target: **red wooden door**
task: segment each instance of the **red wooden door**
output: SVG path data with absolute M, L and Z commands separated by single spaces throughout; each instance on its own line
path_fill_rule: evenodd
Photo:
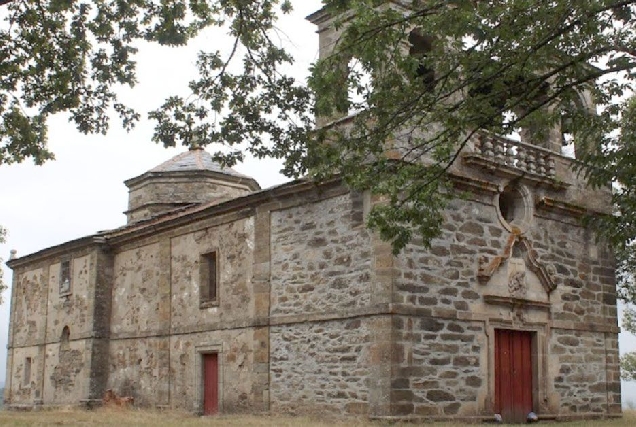
M 496 330 L 495 339 L 495 412 L 501 414 L 504 422 L 526 422 L 526 418 L 529 412 L 533 411 L 533 398 L 532 394 L 533 386 L 532 361 L 532 333 L 524 331 L 502 330 Z
M 218 354 L 203 354 L 203 364 L 204 390 L 203 394 L 204 408 L 204 415 L 213 415 L 218 413 Z

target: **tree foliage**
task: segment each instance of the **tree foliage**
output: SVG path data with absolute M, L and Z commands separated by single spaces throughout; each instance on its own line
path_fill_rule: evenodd
M 636 380 L 636 352 L 631 352 L 623 355 L 620 360 L 621 368 L 621 378 L 624 380 L 631 381 Z M 636 312 L 633 307 L 629 306 L 623 310 L 623 321 L 622 325 L 624 329 L 636 335 Z
M 139 113 L 118 102 L 116 90 L 119 85 L 135 86 L 137 42 L 143 40 L 174 46 L 184 45 L 207 26 L 224 26 L 263 63 L 292 59 L 264 38 L 263 34 L 271 30 L 277 13 L 288 11 L 290 7 L 286 1 L 268 0 L 249 1 L 239 0 L 205 1 L 199 0 L 152 1 L 148 0 L 2 0 L 0 14 L 4 21 L 0 29 L 0 165 L 32 158 L 38 165 L 54 156 L 46 147 L 46 124 L 48 116 L 60 112 L 67 112 L 79 131 L 85 133 L 105 133 L 109 126 L 110 116 L 114 113 L 119 116 L 124 127 L 130 130 L 140 118 Z M 218 52 L 203 53 L 200 61 L 203 68 L 223 62 Z M 218 85 L 230 87 L 232 83 L 224 78 Z
M 172 96 L 148 116 L 156 122 L 154 140 L 165 145 L 210 144 L 219 149 L 217 157 L 230 165 L 247 155 L 285 159 L 283 172 L 292 178 L 309 174 L 319 180 L 339 173 L 352 188 L 368 190 L 387 201 L 373 210 L 368 221 L 399 250 L 418 233 L 426 244 L 437 234 L 445 201 L 444 172 L 475 132 L 507 133 L 529 128 L 536 144 L 548 143 L 555 127 L 562 125 L 576 135 L 577 157 L 590 185 L 601 186 L 614 181 L 616 215 L 594 219 L 618 255 L 622 298 L 635 302 L 636 292 L 631 284 L 636 258 L 632 245 L 635 235 L 636 190 L 633 181 L 636 152 L 636 108 L 631 100 L 636 67 L 635 1 L 607 0 L 384 0 L 327 0 L 323 1 L 341 35 L 332 45 L 333 53 L 313 65 L 309 82 L 298 81 L 288 74 L 294 59 L 278 43 L 276 19 L 292 9 L 287 0 L 15 0 L 1 2 L 5 23 L 0 29 L 0 164 L 33 158 L 38 164 L 53 157 L 46 147 L 46 119 L 52 114 L 67 111 L 80 132 L 106 132 L 113 110 L 129 129 L 141 116 L 117 100 L 117 85 L 134 86 L 136 43 L 141 39 L 179 47 L 208 26 L 225 27 L 235 40 L 229 56 L 214 50 L 198 53 L 198 77 L 190 83 L 190 96 Z M 316 130 L 314 116 L 336 119 L 354 112 L 344 127 L 326 126 Z M 585 92 L 589 108 L 578 108 Z M 386 141 L 394 141 L 395 150 L 387 152 Z

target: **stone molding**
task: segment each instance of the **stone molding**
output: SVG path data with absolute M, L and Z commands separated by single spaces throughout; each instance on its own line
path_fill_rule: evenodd
M 204 381 L 203 376 L 199 373 L 203 372 L 203 356 L 207 354 L 217 354 L 218 372 L 218 410 L 221 414 L 223 410 L 224 372 L 224 357 L 225 351 L 223 342 L 207 343 L 204 342 L 195 346 L 193 350 L 195 363 L 194 363 L 192 376 L 195 380 L 195 398 L 193 404 L 194 413 L 203 414 L 204 404 L 203 400 L 204 392 Z
M 547 269 L 536 259 L 536 253 L 533 249 L 529 240 L 513 231 L 508 238 L 507 243 L 503 250 L 502 255 L 497 256 L 490 260 L 485 256 L 481 256 L 479 260 L 479 269 L 477 274 L 477 278 L 480 284 L 486 285 L 492 276 L 511 256 L 513 247 L 517 244 L 520 244 L 524 255 L 524 261 L 529 264 L 530 270 L 537 275 L 547 294 L 549 294 L 556 289 L 556 285 Z
M 544 196 L 537 200 L 535 208 L 554 212 L 568 216 L 579 218 L 583 217 L 588 211 L 584 208 L 570 203 L 559 201 L 555 199 L 550 197 Z
M 337 311 L 326 313 L 318 313 L 287 316 L 272 316 L 271 319 L 259 318 L 229 322 L 225 321 L 212 324 L 205 324 L 194 327 L 156 331 L 146 334 L 112 334 L 110 340 L 123 340 L 153 338 L 167 338 L 173 336 L 194 334 L 204 332 L 253 328 L 272 326 L 283 326 L 311 322 L 321 322 L 351 319 L 363 317 L 394 315 L 401 315 L 423 317 L 430 317 L 448 320 L 474 321 L 483 322 L 492 320 L 486 314 L 444 311 L 440 310 L 433 311 L 428 308 L 416 307 L 403 304 L 378 304 L 362 308 Z M 620 331 L 618 327 L 611 325 L 602 325 L 583 322 L 569 322 L 552 320 L 550 326 L 556 329 L 616 333 Z
M 495 295 L 486 294 L 483 298 L 485 303 L 496 305 L 501 305 L 513 307 L 526 307 L 540 309 L 550 311 L 551 305 L 550 303 L 523 298 L 517 297 L 506 297 Z
M 105 233 L 100 233 L 93 235 L 87 236 L 58 245 L 50 247 L 34 253 L 21 257 L 9 260 L 6 264 L 14 271 L 23 266 L 48 260 L 52 258 L 67 256 L 70 252 L 83 251 L 72 255 L 77 256 L 87 253 L 94 248 L 99 248 L 103 250 L 107 250 L 108 246 L 105 241 Z

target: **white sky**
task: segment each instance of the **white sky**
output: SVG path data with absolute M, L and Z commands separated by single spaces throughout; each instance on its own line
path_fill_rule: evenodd
M 122 182 L 146 171 L 181 152 L 184 148 L 166 149 L 150 141 L 154 123 L 146 119 L 146 113 L 158 107 L 166 97 L 175 94 L 187 94 L 187 82 L 196 75 L 195 63 L 197 50 L 215 50 L 229 43 L 229 39 L 218 31 L 203 34 L 186 48 L 163 48 L 156 45 L 141 45 L 138 57 L 138 83 L 134 89 L 122 89 L 119 93 L 123 102 L 136 108 L 142 114 L 142 120 L 132 133 L 123 132 L 115 119 L 107 136 L 79 134 L 63 115 L 50 120 L 49 144 L 57 159 L 42 166 L 35 166 L 29 161 L 23 164 L 0 167 L 0 223 L 9 230 L 7 244 L 0 244 L 0 255 L 6 262 L 10 249 L 16 249 L 20 256 L 101 230 L 115 228 L 124 224 L 128 198 L 127 189 Z M 293 0 L 294 12 L 280 21 L 279 27 L 288 38 L 286 43 L 297 59 L 294 71 L 300 79 L 306 75 L 309 66 L 318 57 L 318 41 L 314 26 L 303 18 L 321 7 L 321 0 Z M 280 166 L 276 161 L 252 160 L 234 167 L 240 172 L 255 178 L 263 188 L 283 182 L 285 178 L 278 173 Z M 10 290 L 3 294 L 4 304 L 0 306 L 0 384 L 5 383 L 6 349 L 8 331 Z M 636 339 L 622 335 L 621 340 L 621 351 L 636 351 Z M 636 384 L 624 384 L 623 401 L 636 400 Z M 11 284 L 11 271 L 3 263 L 5 283 Z

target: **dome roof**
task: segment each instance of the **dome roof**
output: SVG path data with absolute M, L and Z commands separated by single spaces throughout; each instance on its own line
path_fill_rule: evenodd
M 139 176 L 125 181 L 125 185 L 129 188 L 129 204 L 126 213 L 129 223 L 148 219 L 177 208 L 189 205 L 207 203 L 214 201 L 218 203 L 239 197 L 261 189 L 259 185 L 252 177 L 241 174 L 230 168 L 225 168 L 219 163 L 214 161 L 212 155 L 202 148 L 196 147 L 178 155 Z
M 168 160 L 148 171 L 153 173 L 162 172 L 191 171 L 208 171 L 225 174 L 237 177 L 248 178 L 247 176 L 239 173 L 231 168 L 225 168 L 219 163 L 213 160 L 213 156 L 201 147 L 195 147 Z

